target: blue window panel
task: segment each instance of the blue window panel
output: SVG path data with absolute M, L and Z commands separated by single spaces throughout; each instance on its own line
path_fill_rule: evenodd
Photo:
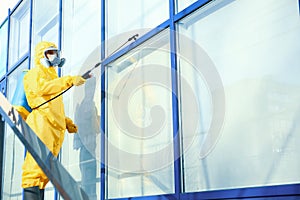
M 187 193 L 175 194 L 162 195 L 150 196 L 139 197 L 121 198 L 117 198 L 115 199 L 122 200 L 177 200 L 181 199 L 196 200 L 230 199 L 234 199 L 261 200 L 273 199 L 275 198 L 278 200 L 298 200 L 300 196 L 300 184 L 294 184 L 296 185 L 274 186 L 263 187 L 251 188 L 236 189 L 228 190 L 224 190 L 204 192 Z
M 171 68 L 172 74 L 171 72 L 172 86 L 172 103 L 173 135 L 173 139 L 174 143 L 173 148 L 175 161 L 174 162 L 174 172 L 175 190 L 175 194 L 179 194 L 182 190 L 182 186 L 181 181 L 182 183 L 181 174 L 181 160 L 180 151 L 181 153 L 180 142 L 181 144 L 180 138 L 181 138 L 179 129 L 179 125 L 178 96 L 178 86 L 177 67 L 176 44 L 176 29 L 174 21 L 175 8 L 175 4 L 174 0 L 169 0 L 170 32 L 170 52 Z

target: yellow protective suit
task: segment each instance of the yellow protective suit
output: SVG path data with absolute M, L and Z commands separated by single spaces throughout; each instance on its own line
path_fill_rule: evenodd
M 76 85 L 76 81 L 82 77 L 78 76 L 70 76 L 58 77 L 57 73 L 54 67 L 46 67 L 40 63 L 41 58 L 44 58 L 44 50 L 52 46 L 56 48 L 55 44 L 48 42 L 41 42 L 36 46 L 35 53 L 35 57 L 34 59 L 35 67 L 28 71 L 24 78 L 24 88 L 28 103 L 31 108 L 34 108 L 55 96 L 73 85 Z M 27 117 L 26 122 L 53 154 L 54 156 L 58 156 L 60 150 L 64 139 L 64 133 L 67 127 L 70 132 L 76 132 L 77 128 L 71 119 L 65 116 L 62 96 L 59 97 L 32 111 Z M 29 152 L 27 152 L 25 160 L 22 167 L 23 171 L 22 176 L 22 187 L 26 188 L 35 186 L 39 186 L 40 189 L 44 189 L 49 180 L 37 164 Z

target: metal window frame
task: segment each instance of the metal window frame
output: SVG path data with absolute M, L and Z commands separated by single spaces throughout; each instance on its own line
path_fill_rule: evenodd
M 21 0 L 20 0 L 14 8 L 10 11 L 10 8 L 8 17 L 9 21 L 9 25 L 8 46 L 10 45 L 10 36 L 12 28 L 11 29 L 12 20 L 12 16 L 14 16 L 18 19 L 17 22 L 18 23 L 17 25 L 18 33 L 13 33 L 14 35 L 18 35 L 17 47 L 19 48 L 20 46 L 20 19 L 22 19 L 28 11 L 30 15 L 31 15 L 32 0 L 26 0 L 29 1 L 28 2 Z M 10 62 L 10 58 L 8 55 L 8 59 L 7 62 L 8 62 L 7 68 L 7 72 L 8 74 L 12 72 L 15 68 L 29 56 L 30 47 L 28 47 L 27 52 L 23 53 L 25 54 L 20 55 L 20 52 L 16 52 L 18 53 L 17 57 L 17 61 L 12 62 L 14 63 L 9 63 Z M 29 31 L 29 40 L 30 42 L 31 34 L 30 36 L 31 30 L 30 32 L 31 26 L 31 16 L 30 16 L 29 17 L 29 26 L 30 24 Z M 9 70 L 8 71 L 9 64 L 11 64 L 11 66 Z M 20 7 L 21 5 L 21 10 L 16 10 Z M 28 3 L 29 4 L 27 8 L 26 3 Z M 25 5 L 22 5 L 23 1 L 24 2 Z M 9 49 L 8 50 L 8 54 L 10 54 Z
M 175 193 L 173 194 L 146 196 L 141 197 L 119 198 L 116 199 L 214 199 L 245 198 L 278 197 L 291 197 L 300 196 L 300 184 L 291 184 L 270 186 L 239 188 L 224 190 L 218 190 L 201 192 L 183 193 L 183 186 L 181 178 L 182 177 L 181 164 L 181 160 L 176 160 L 174 164 L 174 175 Z M 178 13 L 176 13 L 176 0 L 169 0 L 169 19 L 168 19 L 138 39 L 135 43 L 120 50 L 108 58 L 104 60 L 103 65 L 107 65 L 136 47 L 154 36 L 166 28 L 170 28 L 170 31 L 176 31 L 176 22 L 189 15 L 213 0 L 198 0 Z M 104 200 L 107 194 L 106 179 L 106 168 L 104 162 L 106 153 L 104 136 L 102 133 L 101 138 L 101 162 L 100 171 L 101 175 L 100 192 L 100 199 Z M 29 52 L 25 55 L 8 71 L 8 65 L 9 53 L 7 54 L 6 73 L 4 77 L 1 77 L 1 84 L 6 86 L 6 82 L 7 76 L 25 60 L 29 58 L 29 67 L 31 64 L 31 54 L 32 16 L 32 0 L 30 0 L 30 27 Z M 172 75 L 172 90 L 173 94 L 172 98 L 173 120 L 173 130 L 178 130 L 179 123 L 178 102 L 174 95 L 178 93 L 178 85 L 176 75 Z M 106 0 L 101 0 L 101 22 L 100 26 L 101 30 L 101 58 L 105 59 L 105 47 L 106 9 Z M 101 102 L 99 102 L 101 106 L 101 113 L 104 113 L 106 108 L 105 95 L 106 87 L 106 78 L 105 73 L 101 73 Z M 21 4 L 22 0 L 20 0 L 13 9 L 8 11 L 8 16 L 1 25 L 8 19 L 8 39 L 7 52 L 9 52 L 10 30 L 10 17 L 20 4 Z M 62 37 L 62 0 L 59 0 L 59 42 L 58 46 L 61 47 Z M 176 35 L 171 33 L 170 38 L 171 53 L 176 51 Z M 170 55 L 172 69 L 177 70 L 177 59 L 175 52 Z M 104 114 L 101 114 L 101 132 L 105 134 L 106 127 Z M 174 148 L 174 155 L 180 151 L 180 141 L 175 141 Z M 300 0 L 298 0 L 299 10 L 300 13 Z M 58 199 L 57 193 L 53 199 Z M 175 137 L 175 132 L 173 131 L 173 137 Z
M 209 191 L 199 192 L 184 193 L 182 181 L 181 161 L 178 158 L 174 163 L 175 194 L 158 195 L 137 197 L 119 198 L 114 198 L 120 200 L 135 199 L 139 200 L 146 199 L 212 199 L 250 198 L 258 198 L 279 197 L 283 197 L 287 198 L 291 197 L 300 196 L 300 184 L 288 184 L 272 186 L 251 187 Z M 141 37 L 136 40 L 136 42 L 118 51 L 114 54 L 104 60 L 103 65 L 106 65 L 122 56 L 144 42 L 148 40 L 166 28 L 170 28 L 170 52 L 176 52 L 176 36 L 174 33 L 176 30 L 176 22 L 196 11 L 207 4 L 212 2 L 215 0 L 198 0 L 178 13 L 176 13 L 176 4 L 177 0 L 169 0 L 169 19 L 159 25 Z M 179 124 L 178 102 L 175 94 L 178 93 L 177 75 L 172 74 L 172 92 L 173 94 L 172 98 L 173 120 L 173 137 L 177 136 L 174 130 L 178 130 Z M 105 4 L 106 0 L 101 0 L 102 10 L 101 14 L 102 16 L 101 33 L 102 43 L 101 53 L 103 60 L 105 49 L 104 43 L 105 39 Z M 105 189 L 105 167 L 101 167 L 101 200 L 104 200 L 106 196 Z M 177 71 L 177 62 L 176 53 L 171 53 L 170 57 L 172 69 Z M 105 106 L 107 102 L 105 102 L 105 92 L 102 92 L 101 99 L 101 103 L 102 113 L 105 113 Z M 105 157 L 105 144 L 103 138 L 101 145 L 101 161 L 104 161 Z M 105 128 L 105 115 L 101 114 L 101 129 L 106 135 Z M 101 91 L 106 91 L 105 82 L 106 77 L 104 73 L 102 73 L 101 81 L 102 85 Z M 174 148 L 174 155 L 180 151 L 180 141 L 175 141 Z M 205 15 L 209 15 L 216 10 L 212 9 L 209 13 L 205 13 Z M 227 0 L 228 4 L 236 0 Z M 225 5 L 225 4 L 220 3 L 219 8 Z M 299 11 L 300 9 L 300 0 L 299 1 Z

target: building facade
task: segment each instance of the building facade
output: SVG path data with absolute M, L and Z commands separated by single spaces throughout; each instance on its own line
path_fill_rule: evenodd
M 21 0 L 0 25 L 0 90 L 11 102 L 20 75 L 24 69 L 34 68 L 33 58 L 35 45 L 42 40 L 55 42 L 61 50 L 66 62 L 65 66 L 57 71 L 61 75 L 80 75 L 91 69 L 93 76 L 84 86 L 73 88 L 64 95 L 65 111 L 78 125 L 78 134 L 66 134 L 59 160 L 91 199 L 300 199 L 300 161 L 299 157 L 300 125 L 300 72 L 298 56 L 300 52 L 299 36 L 300 32 L 299 0 L 172 0 L 166 1 L 116 0 L 64 1 L 46 2 L 34 0 Z M 1 167 L 1 199 L 22 199 L 21 176 L 25 149 L 8 125 L 1 121 L 0 163 Z M 60 195 L 50 182 L 45 191 L 46 199 L 61 199 Z M 93 68 L 101 60 L 100 67 Z

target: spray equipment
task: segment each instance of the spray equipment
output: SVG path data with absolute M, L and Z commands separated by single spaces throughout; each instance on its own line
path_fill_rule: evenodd
M 135 41 L 139 35 L 140 34 L 136 34 L 132 36 L 133 37 L 128 38 L 128 40 L 115 50 L 108 56 L 107 57 L 111 56 L 112 55 L 124 46 L 129 42 L 132 40 L 134 40 Z M 91 77 L 90 74 L 94 69 L 101 65 L 103 61 L 99 62 L 96 64 L 95 65 L 92 69 L 89 70 L 81 76 L 85 79 L 87 79 Z
M 23 79 L 28 70 L 23 70 L 17 82 L 16 90 L 15 91 L 12 100 L 12 105 L 14 105 L 14 107 L 18 112 L 25 121 L 27 117 L 27 116 L 32 110 L 28 104 L 25 94 L 24 88 L 23 85 Z
M 126 45 L 127 43 L 133 40 L 135 41 L 139 35 L 137 34 L 136 34 L 131 37 L 125 42 L 115 50 L 108 56 L 106 57 L 109 57 Z M 86 72 L 82 75 L 82 78 L 86 79 L 91 78 L 91 77 L 90 73 L 95 69 L 101 65 L 103 61 L 99 61 L 101 62 L 96 63 L 93 68 L 92 68 Z M 34 108 L 32 108 L 32 110 L 36 109 L 49 102 L 55 99 L 60 96 L 66 92 L 71 88 L 73 87 L 73 85 L 71 86 L 62 92 L 50 99 L 41 104 Z

